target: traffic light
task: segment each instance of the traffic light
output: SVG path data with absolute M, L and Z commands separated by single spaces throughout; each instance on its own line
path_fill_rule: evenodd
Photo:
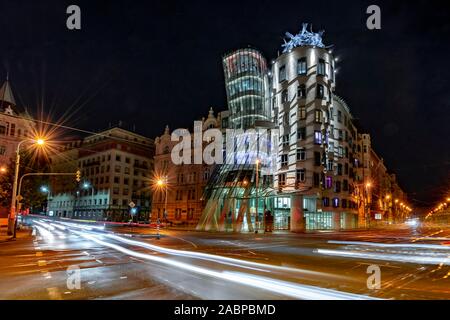
M 76 172 L 76 181 L 79 182 L 81 181 L 81 172 L 82 171 L 78 170 Z

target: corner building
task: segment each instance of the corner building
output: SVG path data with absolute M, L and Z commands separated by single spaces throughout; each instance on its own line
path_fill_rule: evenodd
M 357 227 L 358 218 L 357 205 L 353 197 L 353 146 L 357 138 L 357 133 L 348 107 L 342 99 L 335 95 L 335 59 L 328 49 L 314 46 L 302 45 L 285 52 L 273 62 L 273 78 L 272 103 L 274 119 L 280 130 L 279 154 L 276 174 L 274 178 L 274 187 L 279 194 L 274 211 L 275 218 L 289 223 L 289 230 L 300 231 L 318 229 L 344 229 Z

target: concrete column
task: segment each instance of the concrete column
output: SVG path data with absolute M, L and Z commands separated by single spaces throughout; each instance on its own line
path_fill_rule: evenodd
M 290 223 L 290 231 L 295 232 L 303 232 L 307 229 L 306 228 L 303 209 L 303 196 L 301 195 L 292 195 L 291 198 L 291 202 Z

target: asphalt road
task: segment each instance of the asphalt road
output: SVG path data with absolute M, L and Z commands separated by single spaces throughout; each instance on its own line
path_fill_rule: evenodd
M 156 230 L 148 228 L 126 227 L 103 228 L 80 223 L 33 218 L 29 219 L 31 236 L 21 236 L 17 240 L 0 243 L 0 299 L 366 299 L 450 299 L 450 228 L 405 226 L 380 230 L 305 234 L 225 234 L 162 230 L 160 240 L 156 236 Z M 369 278 L 368 268 L 380 268 L 380 289 L 369 286 L 376 284 Z

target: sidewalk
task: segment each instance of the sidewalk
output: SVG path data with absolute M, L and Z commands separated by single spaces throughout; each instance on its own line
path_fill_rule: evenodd
M 13 241 L 26 238 L 30 236 L 31 236 L 32 229 L 28 228 L 29 227 L 22 226 L 20 230 L 19 228 L 16 233 L 16 239 L 13 239 L 12 236 L 7 235 L 7 228 L 5 227 L 1 227 L 0 230 L 0 244 L 6 242 Z

